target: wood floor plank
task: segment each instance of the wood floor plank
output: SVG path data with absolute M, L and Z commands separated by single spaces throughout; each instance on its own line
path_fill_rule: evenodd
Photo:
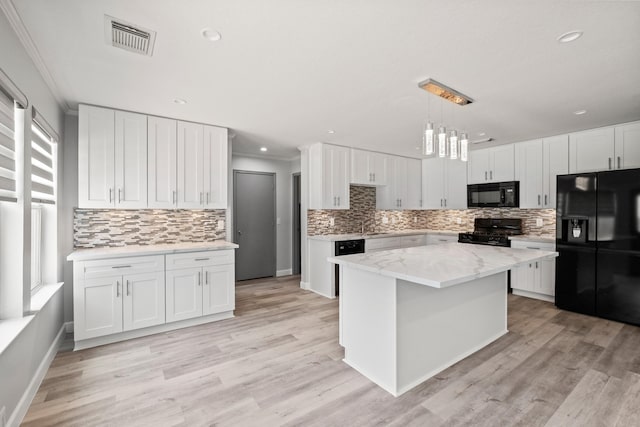
M 341 361 L 345 352 L 338 344 L 338 302 L 300 289 L 298 276 L 247 281 L 237 285 L 235 318 L 76 352 L 62 351 L 56 356 L 22 424 L 28 426 L 246 426 L 505 426 L 583 425 L 628 427 L 640 425 L 640 328 L 559 310 L 550 303 L 508 295 L 508 327 L 511 332 L 396 399 Z

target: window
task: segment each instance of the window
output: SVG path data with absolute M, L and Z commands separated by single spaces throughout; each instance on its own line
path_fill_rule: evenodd
M 42 213 L 43 209 L 39 205 L 31 208 L 31 289 L 32 293 L 38 289 L 42 284 Z
M 56 162 L 56 145 L 50 135 L 34 120 L 31 129 L 32 138 L 31 145 L 31 166 L 32 170 L 31 174 L 32 186 L 32 202 L 39 203 L 48 203 L 55 204 L 56 199 L 55 190 Z
M 0 200 L 9 201 L 16 201 L 16 174 L 15 153 L 14 130 L 15 126 L 14 119 L 14 101 L 5 96 L 0 90 Z

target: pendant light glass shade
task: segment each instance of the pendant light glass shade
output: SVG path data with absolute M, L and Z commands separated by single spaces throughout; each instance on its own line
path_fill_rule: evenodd
M 464 162 L 468 162 L 468 136 L 465 132 L 461 134 L 460 145 L 460 160 Z
M 442 126 L 440 128 L 439 126 L 438 137 L 438 154 L 440 158 L 442 158 L 446 157 L 446 128 Z
M 455 160 L 458 158 L 458 137 L 457 132 L 456 130 L 452 130 L 451 129 L 449 138 L 449 142 L 450 150 L 449 148 L 450 159 Z
M 433 123 L 427 122 L 424 132 L 423 139 L 423 154 L 427 156 L 434 154 L 434 132 Z

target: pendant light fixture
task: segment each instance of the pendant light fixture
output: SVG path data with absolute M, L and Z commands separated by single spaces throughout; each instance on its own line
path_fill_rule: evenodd
M 427 121 L 423 129 L 423 143 L 422 152 L 424 156 L 429 156 L 436 155 L 440 158 L 448 158 L 452 160 L 460 160 L 464 162 L 468 162 L 468 134 L 463 131 L 458 139 L 458 130 L 450 129 L 448 133 L 443 118 L 443 103 L 441 103 L 441 109 L 440 126 L 438 127 L 437 140 L 434 142 L 434 126 L 430 118 L 430 95 L 427 96 L 428 104 Z M 432 79 L 428 79 L 419 83 L 418 86 L 428 92 L 453 103 L 459 106 L 464 106 L 474 102 L 472 99 Z

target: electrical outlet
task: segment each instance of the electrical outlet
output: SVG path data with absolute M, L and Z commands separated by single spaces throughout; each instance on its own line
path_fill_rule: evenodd
M 388 224 L 389 220 L 388 221 L 388 217 L 384 216 L 383 218 L 382 216 L 382 223 L 384 224 Z
M 542 227 L 543 225 L 543 219 L 541 218 L 536 218 L 536 226 L 538 227 Z
M 217 225 L 217 229 L 219 230 L 223 230 L 225 227 L 225 221 L 223 220 L 218 220 Z
M 417 216 L 414 216 L 413 219 L 414 223 L 417 223 Z
M 461 218 L 459 217 L 456 218 L 456 223 L 459 224 L 463 223 L 462 222 Z
M 281 225 L 281 218 L 279 217 L 277 217 L 276 221 L 277 225 Z
M 335 225 L 335 221 L 333 217 L 330 217 L 329 220 L 330 227 L 331 225 L 332 227 Z
M 392 224 L 396 224 L 396 219 L 397 218 L 393 217 L 391 219 Z

